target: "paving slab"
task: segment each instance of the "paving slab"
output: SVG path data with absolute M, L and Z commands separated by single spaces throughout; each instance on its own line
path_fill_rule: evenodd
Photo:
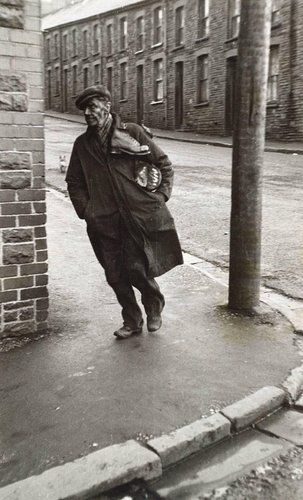
M 297 411 L 293 410 L 289 410 L 287 411 L 283 411 L 273 415 L 264 421 L 257 424 L 257 428 L 264 431 L 268 432 L 274 435 L 285 439 L 299 446 L 303 446 L 303 414 Z
M 259 463 L 288 450 L 293 446 L 286 441 L 265 435 L 257 431 L 249 430 L 202 453 L 198 454 L 194 457 L 183 462 L 177 466 L 165 471 L 162 477 L 152 485 L 159 495 L 167 500 L 196 500 L 203 494 L 220 487 L 252 469 Z

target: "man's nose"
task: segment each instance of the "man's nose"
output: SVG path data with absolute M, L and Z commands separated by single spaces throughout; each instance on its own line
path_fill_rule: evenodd
M 84 113 L 86 115 L 90 115 L 90 111 L 91 112 L 89 108 L 87 107 L 86 106 Z

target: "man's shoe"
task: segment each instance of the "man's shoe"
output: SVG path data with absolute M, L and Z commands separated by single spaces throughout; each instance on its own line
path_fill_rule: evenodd
M 159 315 L 149 316 L 147 316 L 147 328 L 149 332 L 154 332 L 160 329 L 162 325 L 162 319 L 160 313 Z
M 116 335 L 117 339 L 125 339 L 135 334 L 141 334 L 142 332 L 142 326 L 136 328 L 132 328 L 127 325 L 124 325 L 113 333 L 115 337 Z
M 128 132 L 118 129 L 114 129 L 111 144 L 112 148 L 112 152 L 124 152 L 131 155 L 145 155 L 150 153 L 148 145 L 142 145 L 134 138 L 128 134 Z

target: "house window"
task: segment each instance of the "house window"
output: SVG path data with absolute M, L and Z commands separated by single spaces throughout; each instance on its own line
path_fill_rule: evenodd
M 56 67 L 55 68 L 55 94 L 58 95 L 60 94 L 60 71 L 58 66 Z
M 73 56 L 76 56 L 77 54 L 77 36 L 76 29 L 73 29 L 72 32 L 72 44 L 73 52 Z
M 280 12 L 281 4 L 280 0 L 272 0 L 272 9 L 271 22 L 273 26 L 279 24 L 280 20 Z
M 88 35 L 87 30 L 84 30 L 83 33 L 83 58 L 86 58 L 88 55 Z
M 87 67 L 83 69 L 83 85 L 84 89 L 88 87 L 88 69 Z
M 108 67 L 107 70 L 107 87 L 110 93 L 112 93 L 112 67 Z
M 124 17 L 120 19 L 120 50 L 125 50 L 127 45 L 127 21 L 126 17 Z
M 66 60 L 67 58 L 67 44 L 68 40 L 67 38 L 67 34 L 64 34 L 63 37 L 63 59 Z
M 75 64 L 72 68 L 72 91 L 73 95 L 76 95 L 77 93 L 77 67 Z
M 185 19 L 184 8 L 185 7 L 181 6 L 176 9 L 175 14 L 175 42 L 176 46 L 180 46 L 180 45 L 184 44 L 184 31 Z
M 208 37 L 209 33 L 209 0 L 199 0 L 198 7 L 198 38 L 203 38 Z
M 162 101 L 163 99 L 164 92 L 163 91 L 163 59 L 159 59 L 154 61 L 154 101 Z
M 154 11 L 153 22 L 154 20 L 153 27 L 153 43 L 154 45 L 162 43 L 162 32 L 163 16 L 163 12 L 162 7 L 157 7 Z
M 137 42 L 136 49 L 138 51 L 142 51 L 144 48 L 144 20 L 143 16 L 141 16 L 137 18 L 136 23 L 136 38 Z
M 107 35 L 107 54 L 110 55 L 112 54 L 113 42 L 113 26 L 112 24 L 108 24 L 106 29 Z
M 228 37 L 230 38 L 234 38 L 238 37 L 239 32 L 240 20 L 240 0 L 229 0 L 228 7 Z
M 95 66 L 94 64 L 94 83 L 96 84 L 100 83 L 100 64 L 96 64 Z
M 50 53 L 50 40 L 48 37 L 46 40 L 46 57 L 47 61 L 50 61 L 51 58 Z
M 209 101 L 209 59 L 208 55 L 203 55 L 198 57 L 197 64 L 197 103 L 203 103 Z
M 120 99 L 123 100 L 127 99 L 127 63 L 125 62 L 120 64 Z
M 59 51 L 58 38 L 58 34 L 55 34 L 54 37 L 54 45 L 55 53 L 55 57 L 56 59 L 59 55 Z
M 93 27 L 93 50 L 95 54 L 99 52 L 99 25 L 97 24 L 96 23 Z
M 267 102 L 278 102 L 278 89 L 279 67 L 279 46 L 272 46 L 270 50 L 269 65 L 268 79 L 267 94 Z

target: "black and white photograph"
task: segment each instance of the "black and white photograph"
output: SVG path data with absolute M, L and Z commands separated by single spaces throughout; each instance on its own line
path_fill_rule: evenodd
M 0 500 L 303 500 L 303 0 L 0 0 Z

